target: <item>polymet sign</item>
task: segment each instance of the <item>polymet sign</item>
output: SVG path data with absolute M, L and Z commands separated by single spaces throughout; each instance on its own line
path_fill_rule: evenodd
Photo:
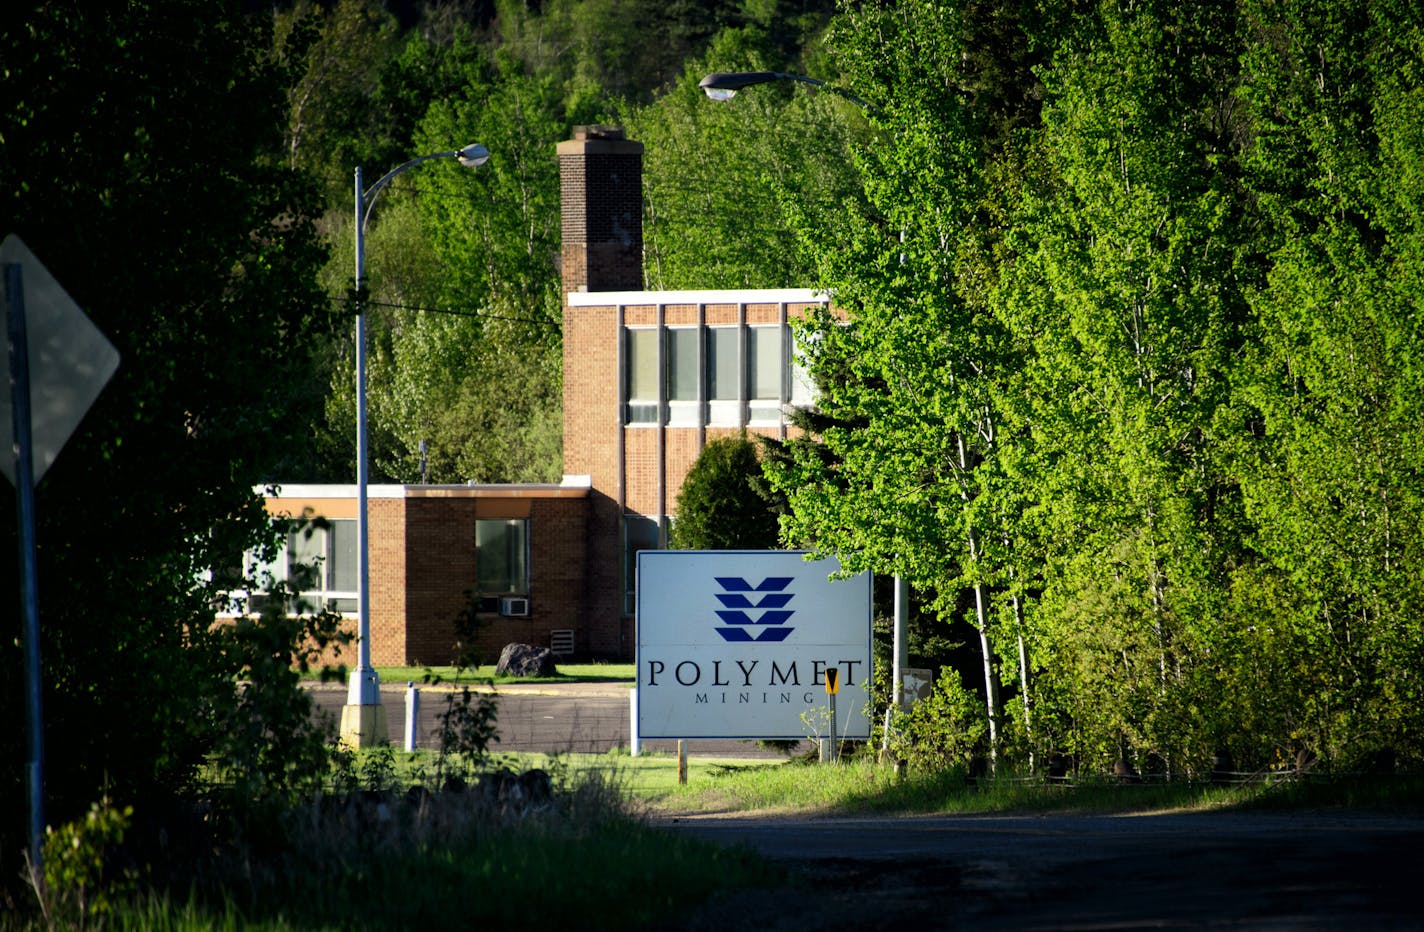
M 637 672 L 639 737 L 644 738 L 742 738 L 797 739 L 829 735 L 827 670 L 838 671 L 837 734 L 848 739 L 870 737 L 871 625 L 871 577 L 868 572 L 841 581 L 828 579 L 841 568 L 834 557 L 808 563 L 804 553 L 788 551 L 646 551 L 639 552 L 637 571 Z

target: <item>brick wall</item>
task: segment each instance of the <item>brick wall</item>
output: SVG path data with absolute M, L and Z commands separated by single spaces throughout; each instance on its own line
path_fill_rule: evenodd
M 444 665 L 457 661 L 455 619 L 467 605 L 476 577 L 475 522 L 482 518 L 527 518 L 530 523 L 530 616 L 508 619 L 492 613 L 482 615 L 477 642 L 478 658 L 492 663 L 505 644 L 514 641 L 549 647 L 552 629 L 574 629 L 576 650 L 588 656 L 606 635 L 609 625 L 589 626 L 587 610 L 581 610 L 587 591 L 591 492 L 579 487 L 521 486 L 495 487 L 405 486 L 369 498 L 371 657 L 376 666 Z M 354 490 L 343 496 L 270 500 L 267 507 L 274 514 L 308 513 L 314 516 L 350 518 L 355 516 Z M 354 643 L 339 654 L 328 650 L 321 662 L 355 667 L 357 651 Z M 354 635 L 359 622 L 351 616 L 342 625 Z M 612 648 L 600 654 L 606 656 L 617 651 L 617 637 Z
M 615 309 L 610 307 L 565 308 L 563 334 L 564 370 L 564 472 L 571 475 L 590 475 L 595 477 L 594 487 L 608 489 L 616 482 L 619 381 L 621 377 L 617 364 L 619 335 Z
M 472 588 L 476 577 L 475 544 L 476 498 L 413 498 L 407 502 L 405 534 L 407 545 L 404 556 L 409 581 L 404 593 L 406 618 L 404 652 L 407 662 L 413 665 L 449 663 L 455 661 L 454 620 L 468 603 L 466 592 Z
M 409 550 L 406 532 L 406 503 L 404 499 L 372 497 L 368 499 L 368 514 L 371 658 L 373 665 L 401 665 L 406 660 L 406 611 L 407 557 Z

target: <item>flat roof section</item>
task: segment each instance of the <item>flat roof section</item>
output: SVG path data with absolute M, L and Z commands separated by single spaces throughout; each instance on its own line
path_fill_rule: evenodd
M 418 498 L 585 498 L 591 493 L 591 479 L 586 476 L 567 476 L 558 484 L 384 484 L 367 485 L 367 497 L 383 499 Z M 276 499 L 355 499 L 358 492 L 357 484 L 278 484 Z M 266 487 L 258 487 L 255 491 L 265 495 Z
M 803 288 L 780 289 L 649 291 L 570 292 L 566 296 L 568 305 L 575 307 L 672 305 L 783 304 L 827 303 L 830 297 L 824 292 Z

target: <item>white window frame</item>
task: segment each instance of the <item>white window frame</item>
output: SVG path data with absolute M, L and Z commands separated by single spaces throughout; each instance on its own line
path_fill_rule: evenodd
M 260 562 L 255 551 L 249 551 L 243 555 L 243 564 L 249 579 L 258 585 L 250 589 L 231 590 L 226 595 L 230 610 L 218 613 L 225 617 L 259 614 L 262 601 L 270 592 L 261 582 L 270 577 L 272 583 L 289 583 L 293 577 L 292 568 L 297 565 L 314 565 L 317 587 L 297 590 L 293 595 L 297 604 L 287 605 L 288 615 L 296 615 L 299 607 L 302 612 L 328 610 L 350 617 L 356 617 L 358 593 L 355 589 L 338 589 L 333 584 L 338 570 L 335 535 L 336 525 L 347 526 L 354 543 L 356 519 L 319 519 L 315 522 L 290 529 L 279 559 L 276 563 Z M 319 539 L 313 564 L 303 564 L 294 559 L 298 551 L 298 538 L 306 538 L 307 542 Z M 350 556 L 349 573 L 353 580 L 356 574 L 354 550 Z

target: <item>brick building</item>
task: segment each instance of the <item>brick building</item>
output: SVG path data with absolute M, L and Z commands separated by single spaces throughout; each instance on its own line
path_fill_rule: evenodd
M 454 658 L 454 619 L 473 596 L 486 623 L 481 625 L 478 648 L 487 660 L 512 641 L 553 647 L 558 654 L 630 660 L 634 650 L 632 569 L 637 550 L 664 546 L 682 479 L 709 439 L 745 431 L 786 437 L 785 407 L 808 402 L 809 388 L 794 364 L 788 321 L 825 300 L 806 289 L 662 292 L 642 291 L 642 146 L 609 127 L 583 127 L 557 148 L 562 188 L 562 269 L 564 285 L 564 482 L 551 486 L 373 486 L 369 489 L 372 659 L 376 665 L 439 664 Z M 323 516 L 328 526 L 292 544 L 293 556 L 323 555 L 327 570 L 312 594 L 354 615 L 355 486 L 292 486 L 267 504 L 274 514 Z

